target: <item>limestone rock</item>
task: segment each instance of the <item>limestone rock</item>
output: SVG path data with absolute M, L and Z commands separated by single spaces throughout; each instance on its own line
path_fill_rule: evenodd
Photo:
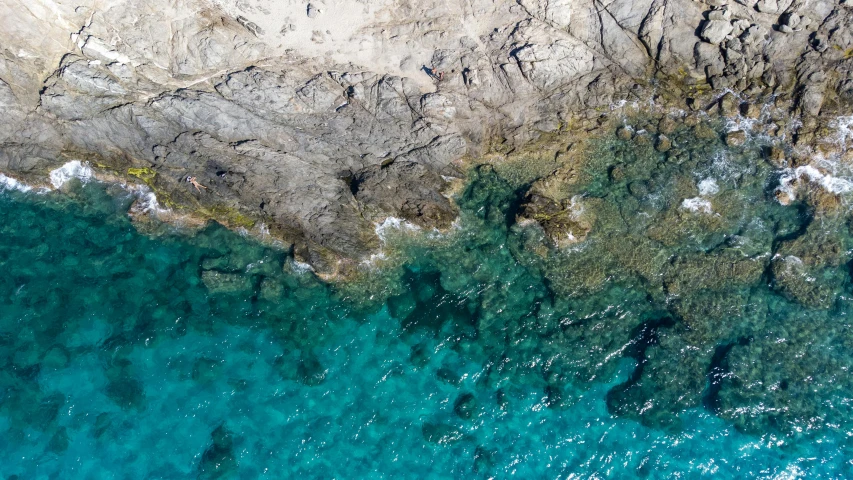
M 736 116 L 739 112 L 739 108 L 740 102 L 738 98 L 730 92 L 728 92 L 720 98 L 719 102 L 719 106 L 720 114 L 727 117 Z
M 165 7 L 158 1 L 51 2 L 51 9 L 35 8 L 25 0 L 0 1 L 0 108 L 6 127 L 0 131 L 0 172 L 36 180 L 63 163 L 62 152 L 91 157 L 114 173 L 149 168 L 154 189 L 178 205 L 236 228 L 262 224 L 320 273 L 334 274 L 343 258 L 364 259 L 380 245 L 372 221 L 394 215 L 427 227 L 447 227 L 457 209 L 443 196 L 447 178 L 459 176 L 460 159 L 477 158 L 497 143 L 510 152 L 576 115 L 609 110 L 615 105 L 663 92 L 659 99 L 683 109 L 686 89 L 697 87 L 691 109 L 704 110 L 724 88 L 751 102 L 760 94 L 797 102 L 796 115 L 814 116 L 845 108 L 853 97 L 853 67 L 844 58 L 852 46 L 853 9 L 832 2 L 804 5 L 787 0 L 614 2 L 603 16 L 594 2 L 561 0 L 473 1 L 460 9 L 439 0 L 361 2 L 353 0 L 301 3 L 298 10 L 260 0 L 178 0 Z M 203 282 L 217 291 L 244 291 L 246 286 L 229 270 L 203 272 Z M 200 193 L 184 180 L 191 176 L 208 188 Z M 327 12 L 346 14 L 346 27 Z M 634 138 L 634 132 L 625 128 L 619 138 Z M 828 72 L 824 79 L 812 78 L 813 72 Z
M 392 212 L 411 222 L 424 227 L 436 226 L 442 228 L 448 228 L 457 215 L 456 209 L 440 192 L 447 187 L 447 182 L 439 175 L 419 163 L 403 161 L 398 161 L 383 167 L 379 166 L 363 170 L 355 174 L 350 181 L 350 187 L 357 201 L 378 206 L 387 212 Z
M 740 105 L 740 114 L 748 118 L 754 119 L 758 119 L 761 115 L 761 106 L 751 102 L 745 102 Z
M 733 30 L 732 24 L 726 20 L 710 20 L 705 23 L 700 34 L 702 39 L 712 44 L 721 44 Z
M 764 153 L 764 157 L 770 164 L 776 168 L 785 168 L 788 166 L 787 163 L 785 153 L 783 149 L 776 146 L 765 148 Z
M 534 186 L 522 207 L 518 220 L 521 224 L 527 221 L 533 221 L 539 224 L 554 244 L 559 247 L 573 244 L 583 241 L 592 227 L 591 221 L 582 214 L 583 209 L 573 202 L 559 202 L 537 193 L 538 187 Z
M 734 131 L 726 133 L 726 144 L 730 146 L 739 146 L 743 145 L 746 141 L 746 135 L 744 131 Z
M 731 20 L 731 11 L 727 9 L 722 9 L 720 10 L 713 10 L 709 12 L 707 16 L 709 20 L 719 21 L 723 21 L 727 22 Z
M 796 12 L 788 12 L 790 13 L 783 14 L 780 18 L 780 24 L 790 27 L 792 29 L 796 28 L 800 24 L 801 18 Z
M 777 13 L 779 6 L 778 8 L 777 0 L 759 0 L 756 5 L 757 10 L 763 13 Z

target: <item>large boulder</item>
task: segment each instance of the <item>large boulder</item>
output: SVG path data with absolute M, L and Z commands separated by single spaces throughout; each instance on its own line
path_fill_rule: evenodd
M 707 20 L 703 26 L 700 34 L 703 40 L 716 45 L 722 43 L 733 30 L 732 24 L 727 20 Z

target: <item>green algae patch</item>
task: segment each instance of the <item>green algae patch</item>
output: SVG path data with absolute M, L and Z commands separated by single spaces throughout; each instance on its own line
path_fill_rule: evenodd
M 146 167 L 140 168 L 128 168 L 127 173 L 129 176 L 137 178 L 143 182 L 147 185 L 152 186 L 153 182 L 157 175 L 157 172 L 150 168 Z
M 198 210 L 199 213 L 209 218 L 220 222 L 232 228 L 252 228 L 257 221 L 253 218 L 240 212 L 238 208 L 222 205 L 215 205 L 208 207 L 200 207 Z

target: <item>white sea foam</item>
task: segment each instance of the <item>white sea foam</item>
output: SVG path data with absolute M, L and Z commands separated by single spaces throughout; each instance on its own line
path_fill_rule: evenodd
M 387 259 L 387 255 L 383 251 L 379 251 L 378 253 L 371 254 L 370 257 L 362 261 L 362 265 L 369 267 L 374 267 L 377 261 L 382 261 Z
M 714 195 L 719 192 L 719 186 L 714 178 L 708 177 L 699 182 L 698 187 L 700 195 L 704 197 Z
M 623 99 L 616 102 L 611 103 L 610 105 L 610 109 L 613 110 L 621 109 L 627 105 L 628 101 L 624 99 Z
M 785 470 L 779 473 L 773 477 L 772 476 L 773 480 L 796 480 L 806 478 L 806 474 L 799 466 L 795 465 L 789 465 Z
M 570 218 L 576 221 L 580 219 L 583 214 L 585 210 L 582 201 L 583 197 L 580 195 L 576 195 L 571 198 L 570 203 L 568 207 L 570 214 Z
M 692 212 L 709 214 L 713 213 L 712 207 L 710 202 L 704 198 L 698 197 L 688 198 L 682 201 L 681 208 Z
M 743 131 L 751 134 L 755 126 L 760 124 L 760 119 L 756 119 L 743 116 L 739 114 L 728 119 L 725 126 L 727 132 L 739 131 Z
M 389 216 L 380 224 L 376 224 L 375 232 L 383 244 L 387 242 L 387 236 L 391 231 L 408 232 L 419 231 L 420 227 L 400 218 Z
M 375 224 L 375 232 L 383 246 L 387 243 L 388 236 L 394 232 L 401 233 L 421 231 L 420 227 L 405 220 L 391 216 L 386 218 L 383 222 Z M 387 257 L 384 251 L 380 250 L 361 262 L 364 266 L 373 267 L 379 261 L 385 260 Z M 440 231 L 434 230 L 431 234 L 436 235 L 440 235 Z
M 751 130 L 755 123 L 755 120 L 744 117 L 738 112 L 734 115 L 726 118 L 725 128 L 727 132 L 737 131 L 742 130 L 747 131 Z M 729 88 L 726 88 L 719 93 L 714 102 L 719 102 L 723 97 L 729 94 L 733 95 L 738 101 L 739 104 L 742 100 L 739 93 Z
M 749 174 L 746 166 L 742 163 L 737 161 L 733 161 L 728 150 L 721 150 L 714 154 L 710 167 L 706 173 L 725 184 L 729 184 L 736 183 L 742 176 Z
M 49 176 L 52 185 L 58 189 L 68 181 L 73 178 L 78 178 L 82 181 L 85 182 L 92 178 L 93 174 L 92 169 L 87 165 L 78 160 L 73 160 L 50 172 Z
M 405 233 L 420 232 L 422 228 L 407 221 L 396 217 L 391 216 L 384 219 L 382 223 L 375 224 L 375 233 L 379 237 L 382 247 L 386 244 L 390 235 L 396 233 Z M 376 262 L 387 259 L 386 253 L 380 249 L 377 253 L 371 254 L 369 258 L 364 259 L 361 263 L 367 267 L 371 267 L 375 266 Z M 445 234 L 436 229 L 426 233 L 429 238 L 437 238 Z M 455 221 L 453 227 L 459 228 Z
M 821 178 L 820 183 L 827 191 L 836 194 L 845 194 L 853 191 L 853 182 L 845 179 L 836 177 L 830 175 L 826 175 Z
M 309 263 L 300 262 L 296 260 L 292 260 L 292 265 L 293 271 L 297 273 L 302 274 L 315 271 L 314 269 Z
M 159 212 L 166 211 L 160 205 L 157 200 L 156 195 L 152 192 L 146 192 L 148 193 L 141 194 L 139 198 L 138 197 L 139 204 L 143 213 Z
M 848 116 L 838 117 L 829 123 L 829 127 L 835 129 L 834 139 L 839 145 L 843 145 L 848 141 L 853 139 L 853 115 Z
M 132 184 L 123 184 L 122 186 L 137 199 L 137 201 L 133 208 L 137 212 L 145 214 L 154 213 L 154 214 L 167 212 L 168 210 L 160 205 L 154 192 L 148 187 L 144 185 Z
M 780 184 L 777 190 L 786 194 L 791 201 L 796 200 L 796 194 L 797 182 L 802 180 L 818 186 L 833 194 L 839 195 L 853 192 L 853 182 L 847 179 L 823 173 L 812 165 L 806 165 L 801 167 L 785 169 L 780 179 Z
M 27 192 L 32 190 L 32 187 L 21 182 L 15 179 L 0 173 L 0 191 L 5 190 L 16 190 L 22 192 Z

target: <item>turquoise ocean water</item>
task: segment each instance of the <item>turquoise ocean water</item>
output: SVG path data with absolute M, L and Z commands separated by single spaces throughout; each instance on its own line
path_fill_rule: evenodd
M 162 230 L 156 235 L 140 234 L 125 214 L 133 197 L 119 187 L 92 182 L 72 185 L 67 194 L 0 191 L 0 478 L 158 479 L 162 478 L 693 478 L 705 475 L 729 478 L 844 478 L 852 475 L 849 365 L 853 364 L 847 210 L 823 215 L 808 200 L 782 207 L 773 196 L 784 175 L 761 161 L 762 144 L 732 152 L 714 140 L 679 160 L 613 139 L 602 144 L 578 188 L 596 225 L 585 241 L 566 251 L 535 254 L 542 235 L 514 223 L 521 186 L 486 167 L 474 172 L 458 201 L 463 210 L 460 228 L 443 236 L 388 232 L 386 248 L 394 260 L 376 267 L 358 287 L 326 285 L 280 250 L 213 225 L 191 236 Z M 692 212 L 683 199 L 708 197 L 715 213 Z M 785 275 L 802 267 L 805 287 Z M 805 265 L 775 265 L 794 255 Z M 654 233 L 657 225 L 671 225 L 672 231 Z

